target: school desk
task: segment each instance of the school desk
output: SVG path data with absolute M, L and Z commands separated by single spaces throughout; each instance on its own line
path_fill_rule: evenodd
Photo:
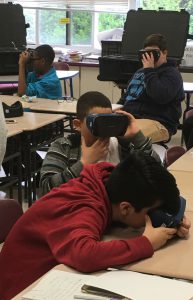
M 25 166 L 26 171 L 26 175 L 28 196 L 28 201 L 29 207 L 32 203 L 32 195 L 34 202 L 36 199 L 36 184 L 35 175 L 37 171 L 36 168 L 36 154 L 35 156 L 36 151 L 46 144 L 47 145 L 51 143 L 55 139 L 59 137 L 63 136 L 64 129 L 63 120 L 65 115 L 55 114 L 45 114 L 29 112 L 24 112 L 23 116 L 13 118 L 16 122 L 14 125 L 16 129 L 20 129 L 22 131 L 21 136 L 21 146 L 23 158 L 23 162 Z M 30 180 L 33 178 L 33 181 Z
M 193 172 L 193 149 L 191 149 L 184 154 L 172 164 L 168 167 L 168 170 L 175 171 L 182 171 Z
M 190 211 L 193 212 L 193 172 L 179 171 L 170 171 L 171 174 L 173 174 L 176 180 L 177 185 L 180 191 L 180 194 L 187 200 L 186 203 L 186 211 Z
M 190 230 L 189 238 L 187 239 L 174 238 L 174 239 L 169 241 L 165 246 L 155 252 L 153 256 L 149 258 L 121 267 L 126 270 L 134 271 L 162 276 L 182 279 L 193 280 L 193 261 L 192 257 L 193 253 L 193 226 L 192 226 Z M 105 237 L 106 240 L 119 239 L 124 239 L 139 235 L 141 231 L 129 229 L 117 228 Z M 186 212 L 187 217 L 189 218 L 192 224 L 193 224 L 193 212 Z

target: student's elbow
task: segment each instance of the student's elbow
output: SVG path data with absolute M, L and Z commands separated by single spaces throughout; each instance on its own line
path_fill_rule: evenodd
M 90 253 L 86 253 L 83 251 L 79 251 L 76 256 L 73 260 L 73 267 L 80 272 L 87 273 L 94 272 L 98 270 L 95 265 L 94 260 L 95 262 L 94 257 L 92 257 L 88 254 Z

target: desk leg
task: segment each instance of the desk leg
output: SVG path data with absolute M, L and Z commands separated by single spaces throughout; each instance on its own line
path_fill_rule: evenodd
M 185 92 L 186 96 L 185 100 L 186 106 L 186 107 L 183 113 L 182 126 L 181 142 L 181 146 L 183 146 L 183 124 L 186 116 L 186 112 L 190 110 L 190 103 L 191 93 L 187 92 Z
M 72 78 L 69 78 L 70 82 L 70 93 L 72 100 L 73 98 L 73 83 Z

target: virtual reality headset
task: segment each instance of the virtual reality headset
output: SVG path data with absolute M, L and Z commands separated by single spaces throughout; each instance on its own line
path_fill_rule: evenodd
M 145 55 L 147 53 L 150 55 L 152 53 L 154 58 L 154 62 L 157 62 L 159 60 L 160 54 L 160 50 L 156 49 L 150 49 L 148 50 L 142 49 L 138 51 L 138 55 L 140 62 L 142 59 L 142 55 Z
M 173 228 L 178 227 L 183 219 L 186 205 L 186 200 L 182 197 L 180 195 L 180 205 L 179 209 L 177 213 L 173 215 L 163 211 L 164 210 L 158 209 L 149 213 L 149 216 L 151 220 L 153 227 L 164 227 Z
M 112 113 L 110 114 L 89 114 L 86 119 L 86 124 L 90 131 L 94 136 L 106 138 L 107 137 L 112 137 L 123 136 L 125 133 L 129 124 L 128 116 L 120 114 Z

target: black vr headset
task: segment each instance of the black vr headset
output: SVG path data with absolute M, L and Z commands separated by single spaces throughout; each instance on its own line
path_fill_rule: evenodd
M 142 55 L 145 55 L 147 53 L 150 55 L 152 53 L 154 58 L 154 62 L 157 62 L 159 60 L 160 54 L 160 50 L 156 49 L 150 49 L 148 50 L 142 49 L 138 51 L 138 57 L 141 62 L 142 58 Z
M 180 195 L 180 204 L 179 211 L 175 214 L 173 215 L 166 212 L 160 209 L 155 210 L 148 214 L 151 220 L 153 227 L 164 227 L 173 228 L 178 227 L 183 219 L 186 205 L 186 200 L 182 197 Z
M 123 136 L 125 133 L 129 124 L 129 121 L 127 116 L 121 114 L 112 113 L 108 114 L 89 114 L 86 119 L 86 122 L 87 126 L 91 132 L 94 136 L 106 138 L 106 137 L 110 137 Z

